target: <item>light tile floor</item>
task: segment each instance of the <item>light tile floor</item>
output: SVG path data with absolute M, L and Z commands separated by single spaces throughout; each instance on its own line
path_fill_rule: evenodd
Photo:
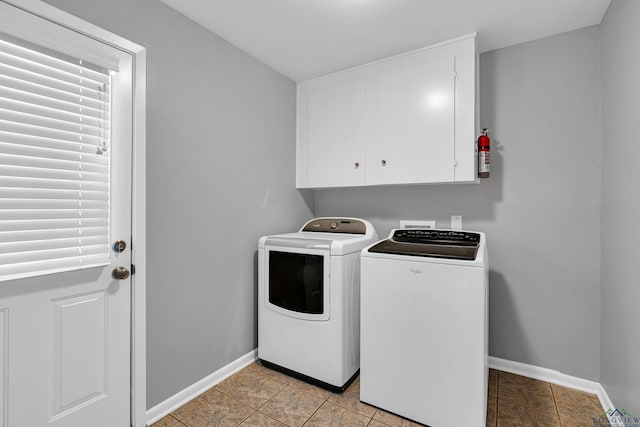
M 342 394 L 332 393 L 254 363 L 194 399 L 157 422 L 151 427 L 210 427 L 214 426 L 271 427 L 365 427 L 408 427 L 421 425 L 363 403 L 359 399 L 359 378 Z M 603 411 L 596 396 L 540 381 L 500 371 L 490 370 L 486 425 L 494 427 L 528 426 L 561 427 L 594 426 L 593 418 L 601 415 Z

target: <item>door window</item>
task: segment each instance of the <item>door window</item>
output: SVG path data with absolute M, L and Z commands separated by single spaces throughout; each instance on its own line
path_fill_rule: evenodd
M 323 314 L 324 290 L 324 257 L 320 255 L 271 251 L 269 255 L 269 274 L 268 297 L 270 303 L 284 309 L 309 314 Z
M 111 99 L 111 70 L 90 64 L 86 61 L 33 44 L 0 32 L 0 281 L 42 274 L 110 264 L 109 236 Z

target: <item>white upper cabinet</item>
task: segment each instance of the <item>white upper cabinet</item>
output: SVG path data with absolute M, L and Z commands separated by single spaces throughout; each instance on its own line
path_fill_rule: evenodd
M 454 120 L 454 59 L 448 56 L 431 58 L 412 56 L 404 58 L 388 70 L 384 70 L 379 73 L 372 91 L 376 96 L 376 102 L 372 105 L 375 118 L 371 125 L 367 148 L 367 184 L 443 182 L 454 182 L 454 176 L 455 139 Z
M 314 188 L 371 185 L 431 183 L 477 182 L 476 151 L 475 144 L 477 100 L 477 59 L 475 34 L 448 42 L 298 84 L 297 183 L 297 188 Z
M 365 130 L 365 81 L 354 80 L 311 90 L 306 95 L 307 159 L 313 159 L 307 162 L 307 172 L 308 186 L 315 187 L 353 186 L 365 184 L 364 162 L 366 137 Z M 331 173 L 327 174 L 327 166 L 331 168 Z

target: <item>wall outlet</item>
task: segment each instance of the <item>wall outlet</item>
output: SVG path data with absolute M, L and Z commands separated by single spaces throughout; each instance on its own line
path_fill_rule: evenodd
M 405 229 L 410 228 L 414 228 L 435 229 L 436 227 L 436 220 L 400 220 L 400 228 Z
M 462 216 L 460 215 L 452 215 L 451 218 L 451 229 L 454 230 L 462 230 Z

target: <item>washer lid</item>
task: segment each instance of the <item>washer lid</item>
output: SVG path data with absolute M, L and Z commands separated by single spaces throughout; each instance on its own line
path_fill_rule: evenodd
M 400 229 L 393 231 L 389 239 L 384 240 L 369 248 L 368 252 L 402 255 L 442 258 L 465 260 L 475 260 L 481 240 L 480 234 L 464 231 L 421 229 Z

